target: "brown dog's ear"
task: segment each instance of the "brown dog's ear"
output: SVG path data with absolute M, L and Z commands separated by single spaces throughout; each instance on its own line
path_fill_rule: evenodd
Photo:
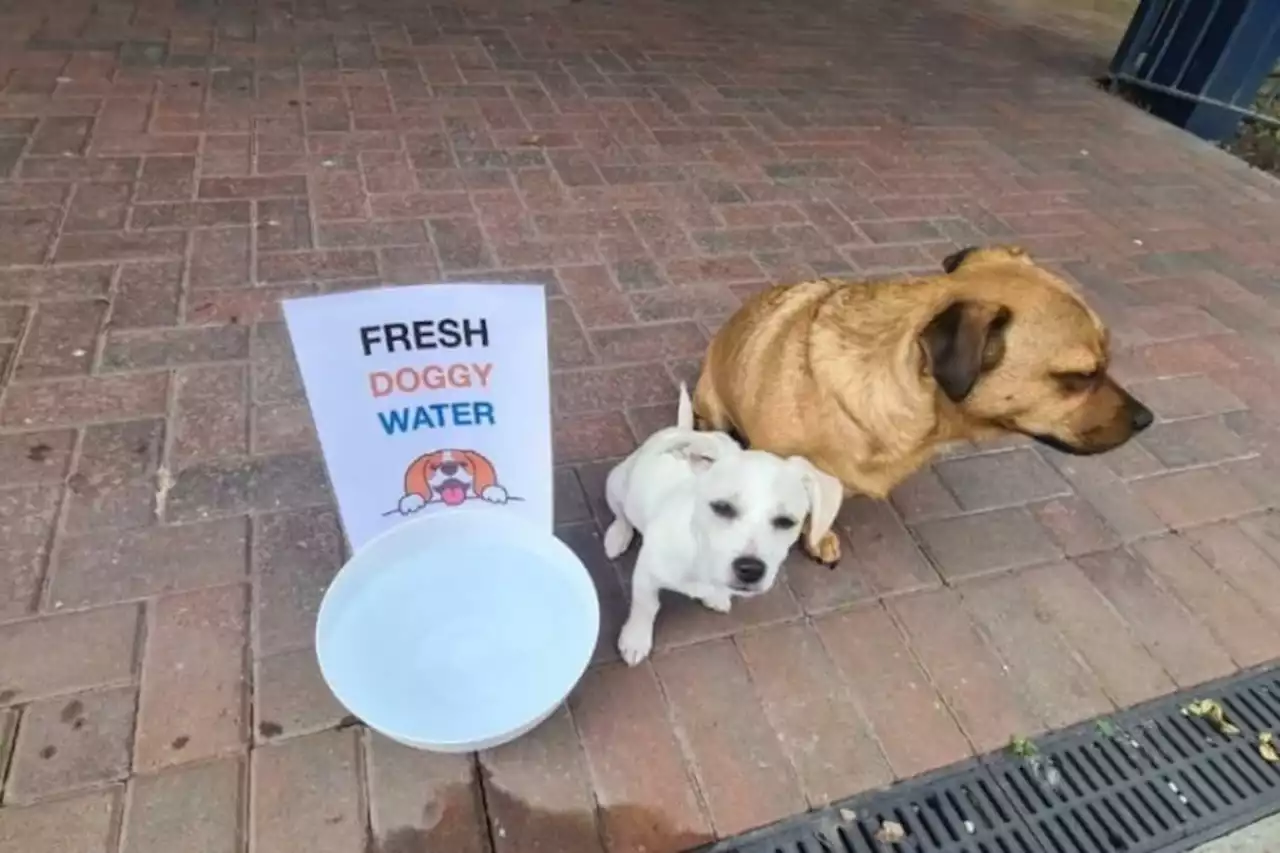
M 954 273 L 974 253 L 979 251 L 979 247 L 970 246 L 959 250 L 943 259 L 942 264 L 944 271 L 948 274 Z
M 1025 250 L 1017 246 L 1005 246 L 983 247 L 971 246 L 960 250 L 944 258 L 942 262 L 943 269 L 947 274 L 951 274 L 962 267 L 982 260 L 1009 259 L 1029 260 Z
M 1003 306 L 956 300 L 934 317 L 923 330 L 920 339 L 930 372 L 941 389 L 951 401 L 958 402 L 967 397 L 983 372 L 996 366 L 1004 354 L 1003 332 L 1011 317 L 1009 309 Z

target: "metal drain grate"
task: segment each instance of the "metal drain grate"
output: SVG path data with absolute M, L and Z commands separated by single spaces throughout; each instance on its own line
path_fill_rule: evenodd
M 888 849 L 901 853 L 1039 853 L 1042 849 L 1000 788 L 982 767 L 971 761 L 959 770 L 944 771 L 793 819 L 707 848 L 707 853 L 880 853 Z M 883 844 L 874 838 L 884 821 L 893 821 L 902 827 L 906 835 L 896 846 Z
M 1120 713 L 1037 738 L 1035 755 L 992 754 L 969 762 L 702 848 L 699 853 L 1066 853 L 1177 853 L 1280 809 L 1280 764 L 1269 764 L 1258 752 L 1259 733 L 1280 733 L 1280 669 L 1275 667 L 1187 690 Z M 1186 716 L 1181 709 L 1202 696 L 1217 700 L 1241 733 L 1229 737 L 1218 733 L 1206 721 Z M 894 844 L 877 841 L 875 834 L 886 820 L 900 824 L 905 836 Z
M 1258 733 L 1280 731 L 1280 672 L 1271 670 L 1252 676 L 1209 685 L 1124 712 L 1111 719 L 1087 724 L 1036 741 L 1041 751 L 1038 774 L 1026 761 L 1004 755 L 990 757 L 985 763 L 1049 853 L 1133 853 L 1185 849 L 1189 844 L 1280 807 L 1280 767 L 1267 763 L 1258 752 Z M 1229 737 L 1216 732 L 1207 722 L 1181 713 L 1190 700 L 1205 696 L 1217 699 L 1241 733 Z

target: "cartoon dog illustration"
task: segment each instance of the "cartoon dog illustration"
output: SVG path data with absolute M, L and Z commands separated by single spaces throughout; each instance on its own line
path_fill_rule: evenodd
M 416 512 L 428 504 L 437 503 L 452 507 L 477 499 L 494 504 L 504 504 L 513 499 L 499 482 L 493 463 L 483 455 L 471 450 L 448 449 L 432 451 L 417 457 L 406 469 L 404 480 L 404 494 L 398 505 L 399 514 L 406 515 Z

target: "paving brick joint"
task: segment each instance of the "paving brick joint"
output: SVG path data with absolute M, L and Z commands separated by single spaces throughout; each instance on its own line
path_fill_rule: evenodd
M 683 849 L 1034 735 L 1279 656 L 1280 345 L 1280 191 L 1273 180 L 1100 92 L 1089 81 L 1107 47 L 1067 22 L 1045 23 L 1012 8 L 936 2 L 469 0 L 437 5 L 389 0 L 61 0 L 0 10 L 0 853 L 382 851 L 653 853 Z M 652 661 L 628 670 L 613 651 L 632 559 L 606 560 L 601 544 L 603 478 L 611 463 L 673 416 L 677 381 L 692 379 L 709 336 L 745 297 L 776 280 L 931 271 L 957 247 L 1014 241 L 1080 287 L 1112 326 L 1115 373 L 1156 411 L 1157 425 L 1109 456 L 1073 459 L 1015 440 L 955 448 L 884 501 L 851 500 L 839 519 L 846 557 L 833 572 L 795 558 L 777 590 L 721 616 L 682 601 L 663 611 Z M 343 559 L 343 543 L 278 304 L 283 297 L 430 281 L 500 280 L 545 282 L 551 327 L 557 531 L 589 565 L 603 604 L 603 632 L 594 664 L 566 708 L 528 738 L 475 757 L 409 753 L 357 725 L 323 688 L 309 644 L 319 596 Z

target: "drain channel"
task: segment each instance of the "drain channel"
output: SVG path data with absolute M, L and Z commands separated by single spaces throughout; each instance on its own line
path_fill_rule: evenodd
M 1179 853 L 1280 810 L 1280 765 L 1263 758 L 1259 735 L 1280 732 L 1280 667 L 1275 666 L 1203 685 L 1035 739 L 1034 746 L 987 755 L 886 789 L 872 792 L 698 849 L 700 853 L 1074 853 Z M 1182 709 L 1201 697 L 1216 700 L 1239 733 L 1222 734 L 1206 719 L 1189 716 Z

